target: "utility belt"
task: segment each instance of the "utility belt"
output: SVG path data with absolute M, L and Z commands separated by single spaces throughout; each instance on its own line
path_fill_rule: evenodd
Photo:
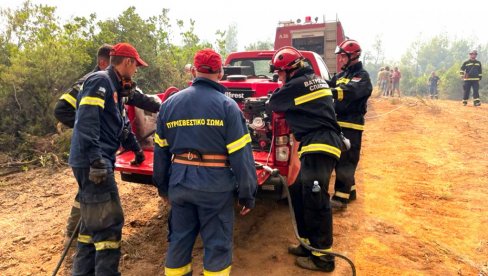
M 184 152 L 186 153 L 177 154 L 173 155 L 172 161 L 175 163 L 189 165 L 208 167 L 230 167 L 230 162 L 229 164 L 228 156 L 224 154 L 201 154 L 197 152 Z

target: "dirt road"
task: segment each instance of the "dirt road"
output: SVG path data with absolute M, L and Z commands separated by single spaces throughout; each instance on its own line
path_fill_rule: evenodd
M 390 99 L 372 98 L 370 102 L 360 167 L 357 173 L 358 198 L 345 212 L 334 215 L 334 250 L 343 253 L 354 261 L 358 275 L 488 275 L 488 105 L 463 107 L 460 102 L 423 100 L 415 98 Z M 75 191 L 76 184 L 69 168 L 60 168 L 53 171 L 49 169 L 37 169 L 0 178 L 0 275 L 50 275 L 56 265 L 62 250 L 64 226 Z M 259 199 L 256 209 L 245 217 L 238 217 L 235 228 L 233 275 L 323 275 L 323 273 L 311 273 L 293 266 L 294 258 L 286 253 L 286 246 L 295 242 L 287 205 Z M 124 275 L 162 275 L 166 247 L 166 226 L 167 210 L 160 206 L 155 189 L 148 186 L 126 183 L 119 180 L 119 187 L 126 217 L 126 223 L 123 231 L 121 271 Z M 194 275 L 202 275 L 202 248 L 199 240 L 194 251 Z M 330 275 L 350 275 L 350 269 L 345 261 L 337 261 L 337 269 Z M 70 262 L 61 269 L 61 275 L 69 274 Z

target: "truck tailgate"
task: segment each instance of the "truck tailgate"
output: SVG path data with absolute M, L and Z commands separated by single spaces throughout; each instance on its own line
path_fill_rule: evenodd
M 134 159 L 134 153 L 131 151 L 127 151 L 117 156 L 115 166 L 115 170 L 120 171 L 126 173 L 130 173 L 148 175 L 152 176 L 153 172 L 153 151 L 144 151 L 145 159 L 143 163 L 138 166 L 131 166 L 130 161 Z

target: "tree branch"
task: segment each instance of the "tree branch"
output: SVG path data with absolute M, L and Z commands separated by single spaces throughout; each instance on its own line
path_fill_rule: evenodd
M 14 93 L 14 97 L 16 102 L 18 106 L 20 111 L 22 110 L 22 108 L 19 101 L 17 97 L 17 93 L 15 84 L 13 84 Z

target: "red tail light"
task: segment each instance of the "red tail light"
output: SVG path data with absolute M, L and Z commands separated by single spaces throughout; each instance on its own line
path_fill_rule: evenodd
M 291 149 L 289 136 L 290 132 L 289 128 L 285 121 L 284 114 L 274 113 L 273 116 L 273 121 L 274 151 L 274 158 L 276 166 L 288 166 L 290 155 L 290 149 Z
M 276 138 L 276 136 L 289 135 L 289 128 L 285 120 L 284 114 L 280 113 L 274 113 L 273 116 L 274 123 L 273 124 L 274 134 Z

